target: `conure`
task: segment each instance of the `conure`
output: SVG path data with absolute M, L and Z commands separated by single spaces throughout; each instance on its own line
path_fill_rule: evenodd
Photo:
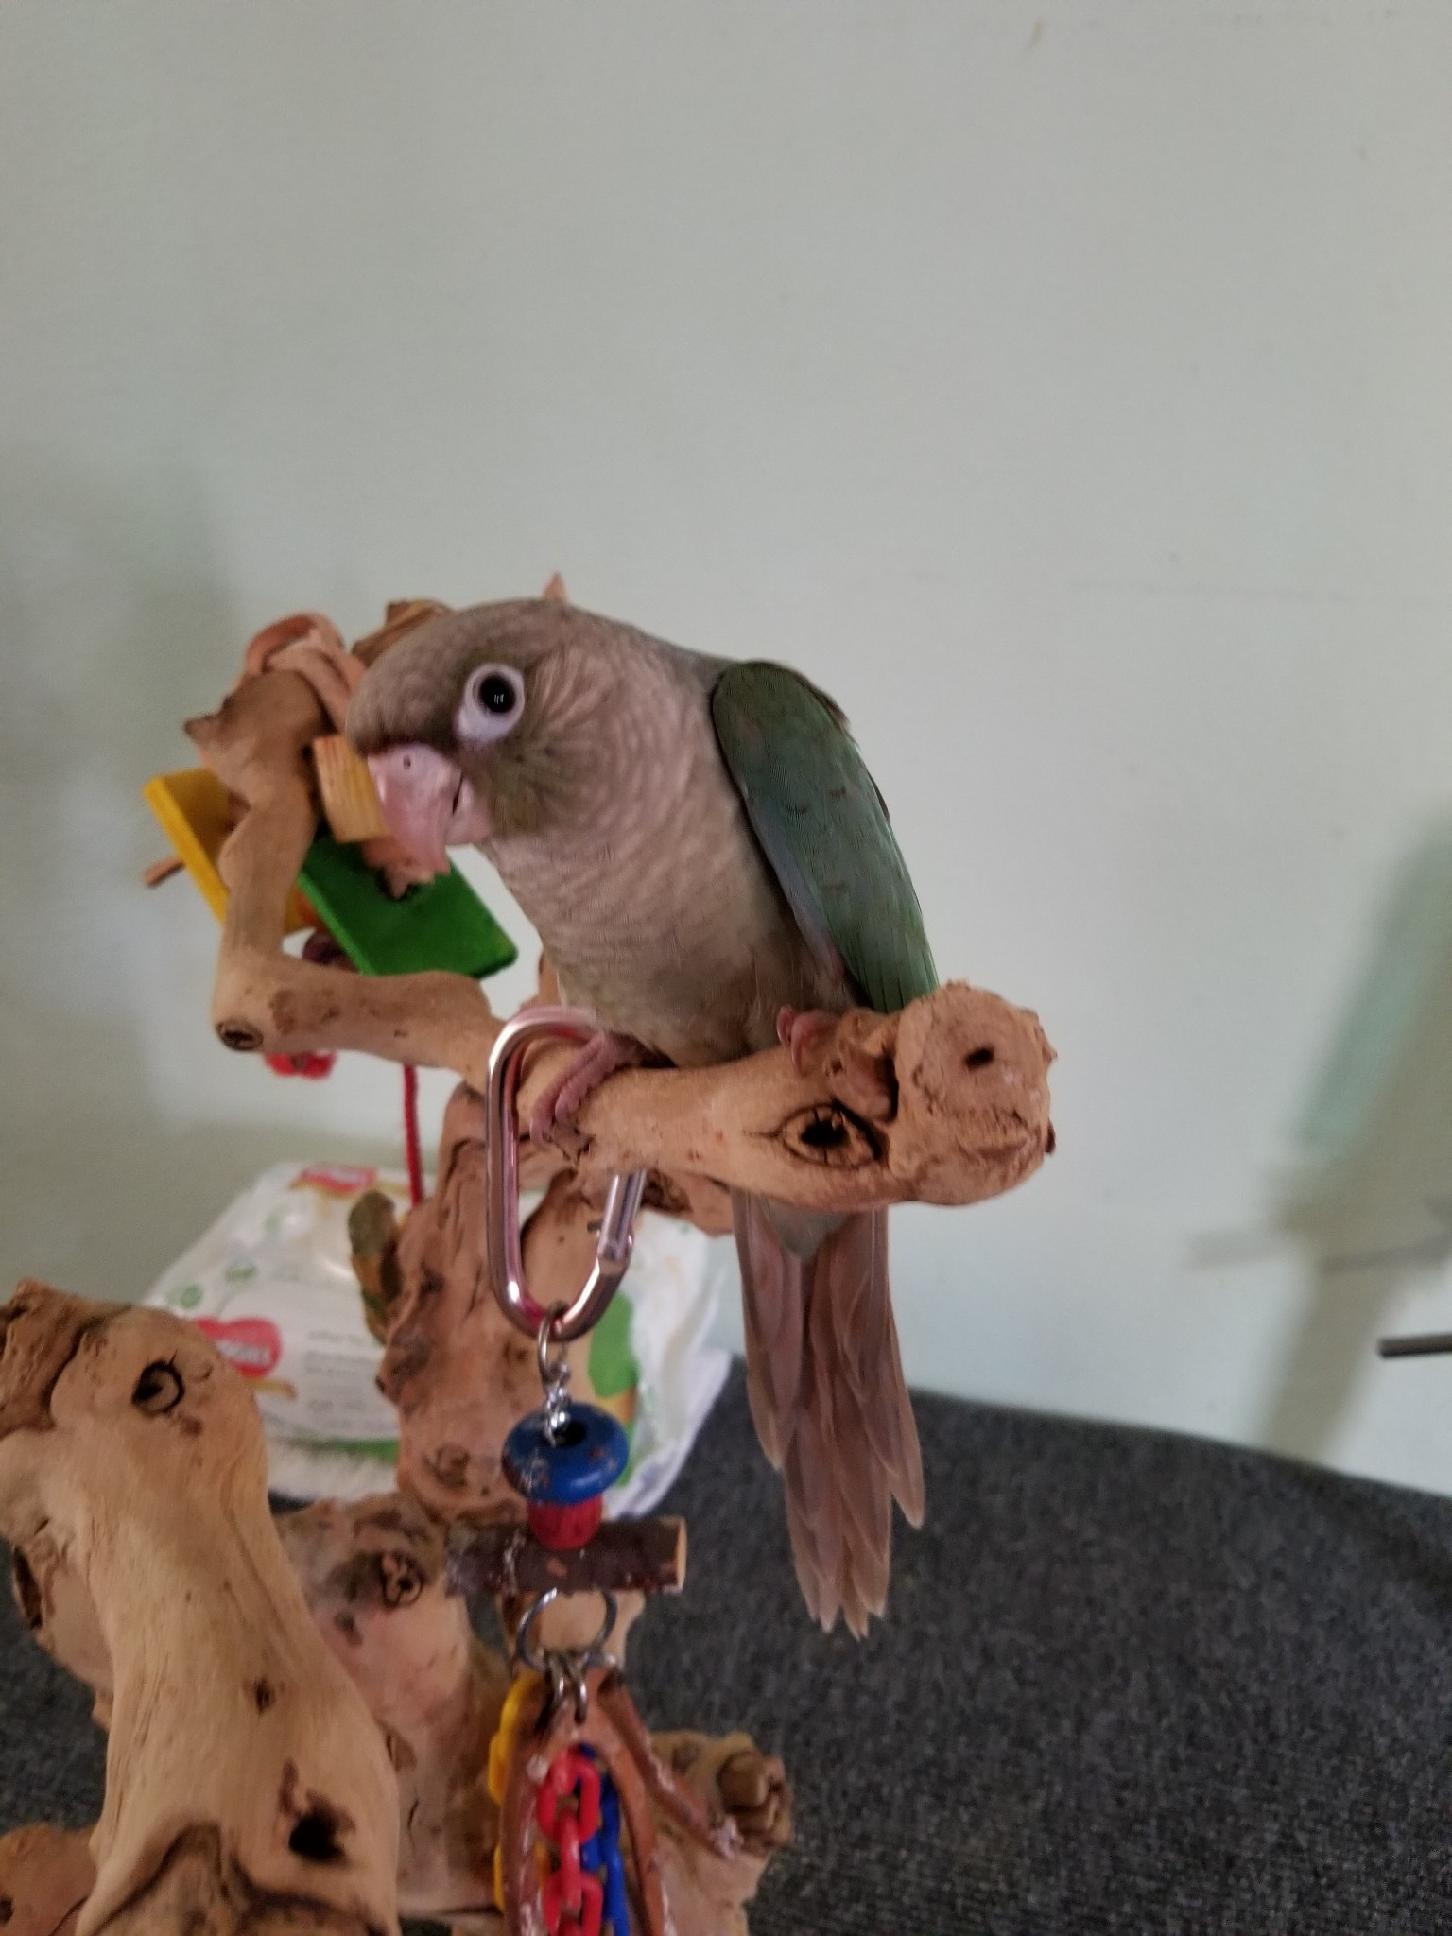
M 406 848 L 442 871 L 449 845 L 477 844 L 537 930 L 566 1001 L 589 1012 L 600 1032 L 533 1113 L 531 1135 L 545 1136 L 615 1069 L 644 1059 L 705 1066 L 784 1042 L 799 1062 L 823 1020 L 856 1005 L 891 1013 L 937 986 L 921 911 L 883 802 L 839 707 L 801 674 L 773 662 L 736 662 L 679 648 L 548 597 L 442 613 L 418 625 L 374 662 L 350 703 L 347 735 L 369 760 L 388 827 Z M 752 1414 L 764 1451 L 783 1474 L 795 1567 L 809 1610 L 829 1630 L 840 1613 L 857 1635 L 887 1603 L 893 1498 L 916 1526 L 925 1509 L 921 1456 L 890 1303 L 886 1212 L 824 1215 L 736 1192 L 734 1202 Z

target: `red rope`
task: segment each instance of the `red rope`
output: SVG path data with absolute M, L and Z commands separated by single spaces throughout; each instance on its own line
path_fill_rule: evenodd
M 418 1073 L 415 1065 L 405 1065 L 403 1071 L 404 1097 L 404 1125 L 406 1160 L 411 1205 L 417 1206 L 422 1202 L 424 1195 L 424 1181 L 418 1118 Z

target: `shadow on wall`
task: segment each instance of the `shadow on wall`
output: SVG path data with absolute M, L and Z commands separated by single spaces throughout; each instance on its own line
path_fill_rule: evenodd
M 7 1019 L 0 1036 L 0 1300 L 20 1274 L 36 1274 L 88 1295 L 134 1298 L 259 1168 L 292 1155 L 286 1130 L 180 1121 L 158 1109 L 137 993 L 168 936 L 139 883 L 140 869 L 163 848 L 137 795 L 146 776 L 175 758 L 186 695 L 213 692 L 215 677 L 196 677 L 199 658 L 231 664 L 241 629 L 216 579 L 204 510 L 184 475 L 139 480 L 124 496 L 10 452 L 0 469 L 0 610 L 5 614 L 0 683 L 0 993 Z M 167 1020 L 176 1057 L 219 1054 L 207 1022 L 205 956 L 198 959 L 195 1010 Z M 329 1152 L 343 1162 L 379 1153 L 330 1136 Z
M 1375 1340 L 1405 1292 L 1445 1269 L 1452 1258 L 1452 826 L 1436 827 L 1404 866 L 1385 911 L 1380 932 L 1331 1054 L 1303 1112 L 1300 1135 L 1305 1161 L 1285 1190 L 1274 1223 L 1306 1252 L 1308 1275 L 1299 1327 L 1265 1421 L 1263 1442 L 1282 1452 L 1312 1460 L 1325 1455 L 1355 1385 L 1373 1372 Z

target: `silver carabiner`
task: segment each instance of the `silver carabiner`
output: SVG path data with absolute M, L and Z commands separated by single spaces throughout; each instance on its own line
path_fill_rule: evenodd
M 541 1038 L 583 1043 L 596 1032 L 588 1016 L 563 1008 L 538 1008 L 519 1015 L 502 1027 L 490 1056 L 487 1099 L 487 1266 L 496 1301 L 514 1324 L 530 1336 L 569 1342 L 586 1332 L 600 1319 L 629 1267 L 635 1221 L 649 1173 L 643 1170 L 612 1175 L 597 1239 L 595 1262 L 585 1283 L 565 1308 L 541 1305 L 530 1292 L 524 1278 L 518 1190 L 519 1155 L 516 1104 L 521 1058 L 525 1049 Z

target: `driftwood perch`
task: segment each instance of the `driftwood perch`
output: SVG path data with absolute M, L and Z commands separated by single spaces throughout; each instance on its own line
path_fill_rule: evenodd
M 402 1909 L 497 1933 L 492 1874 L 502 1826 L 485 1773 L 509 1677 L 503 1660 L 477 1641 L 449 1575 L 499 1587 L 506 1633 L 537 1583 L 515 1566 L 519 1502 L 499 1473 L 504 1433 L 540 1400 L 534 1353 L 486 1294 L 482 1225 L 484 1130 L 479 1096 L 500 1022 L 476 982 L 450 974 L 368 977 L 284 951 L 299 869 L 319 827 L 319 774 L 338 796 L 359 781 L 335 735 L 357 672 L 436 605 L 418 601 L 347 655 L 326 620 L 289 619 L 253 641 L 244 675 L 217 711 L 186 728 L 231 801 L 231 830 L 217 864 L 228 892 L 213 997 L 214 1027 L 232 1050 L 286 1054 L 352 1048 L 400 1063 L 449 1068 L 463 1079 L 445 1115 L 435 1193 L 400 1222 L 381 1198 L 360 1205 L 349 1230 L 370 1324 L 386 1348 L 379 1381 L 401 1416 L 400 1493 L 350 1506 L 325 1503 L 272 1525 L 260 1424 L 246 1389 L 204 1338 L 168 1313 L 87 1303 L 29 1284 L 0 1313 L 0 1533 L 10 1540 L 16 1594 L 35 1638 L 93 1689 L 97 1722 L 110 1728 L 105 1811 L 90 1838 L 35 1827 L 0 1838 L 2 1936 L 390 1936 Z M 910 1199 L 965 1205 L 1015 1186 L 1053 1149 L 1046 1080 L 1052 1052 L 1034 1015 L 959 983 L 891 1017 L 852 1012 L 816 1040 L 803 1074 L 781 1049 L 716 1069 L 623 1072 L 587 1100 L 570 1150 L 528 1153 L 524 1180 L 549 1186 L 524 1235 L 528 1277 L 545 1302 L 579 1284 L 594 1248 L 592 1225 L 609 1172 L 649 1169 L 648 1202 L 718 1233 L 730 1228 L 729 1188 L 842 1212 Z M 608 1675 L 595 1674 L 591 1726 L 637 1809 L 637 1880 L 655 1926 L 686 1936 L 746 1936 L 745 1905 L 791 1822 L 784 1773 L 744 1736 L 648 1735 Z M 556 1557 L 549 1582 L 567 1590 L 539 1623 L 544 1647 L 580 1646 L 595 1628 L 601 1568 L 621 1590 L 616 1652 L 644 1603 L 638 1587 L 678 1585 L 684 1554 L 660 1521 L 649 1546 L 608 1533 L 592 1570 Z M 367 858 L 398 889 L 408 871 L 355 798 Z M 505 1884 L 529 1916 L 529 1830 L 516 1821 Z M 568 1051 L 533 1056 L 519 1087 L 522 1119 Z M 574 1390 L 591 1396 L 585 1344 L 570 1350 Z M 557 998 L 543 967 L 540 1000 Z
M 243 1382 L 198 1333 L 161 1311 L 90 1304 L 29 1284 L 0 1313 L 0 1529 L 20 1557 L 18 1579 L 34 1625 L 45 1624 L 45 1578 L 68 1577 L 63 1613 L 47 1637 L 56 1648 L 96 1619 L 82 1646 L 88 1673 L 105 1673 L 110 1721 L 105 1809 L 91 1839 L 96 1883 L 77 1924 L 78 1936 L 149 1936 L 186 1928 L 281 1935 L 309 1927 L 349 1936 L 376 1936 L 396 1929 L 397 1790 L 382 1739 L 356 1689 L 321 1644 L 270 1522 L 261 1426 Z
M 245 1387 L 204 1338 L 166 1312 L 91 1305 L 32 1284 L 0 1311 L 0 1528 L 11 1541 L 16 1594 L 34 1636 L 95 1691 L 98 1718 L 112 1720 L 105 1813 L 90 1839 L 37 1825 L 0 1839 L 0 1928 L 42 1935 L 108 1933 L 392 1931 L 395 1894 L 404 1914 L 449 1917 L 458 1931 L 499 1929 L 492 1896 L 498 1813 L 488 1794 L 486 1764 L 510 1677 L 503 1659 L 474 1636 L 464 1600 L 447 1591 L 444 1529 L 406 1494 L 317 1507 L 270 1522 L 265 1505 L 261 1427 Z M 745 1739 L 669 1735 L 649 1747 L 661 1869 L 679 1936 L 721 1936 L 746 1929 L 741 1908 L 791 1827 L 782 1768 Z

